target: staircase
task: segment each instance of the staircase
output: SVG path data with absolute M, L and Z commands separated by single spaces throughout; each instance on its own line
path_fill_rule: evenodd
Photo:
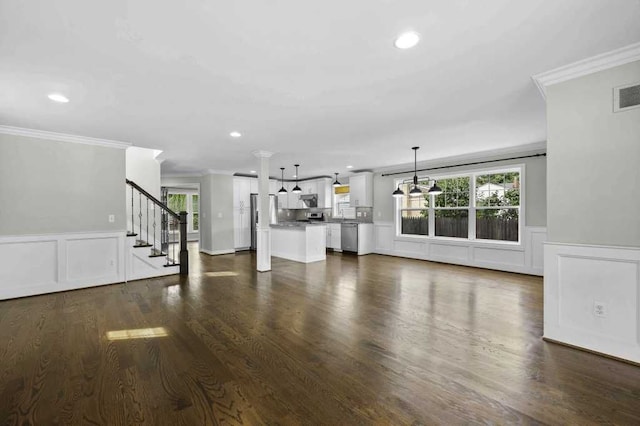
M 130 211 L 130 216 L 127 220 L 128 224 L 127 238 L 128 242 L 127 247 L 127 280 L 133 280 L 175 274 L 188 275 L 187 226 L 187 212 L 174 213 L 166 204 L 166 200 L 160 201 L 133 181 L 126 179 L 127 195 Z

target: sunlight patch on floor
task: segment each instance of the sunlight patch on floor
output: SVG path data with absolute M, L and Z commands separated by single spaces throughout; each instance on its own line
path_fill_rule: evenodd
M 168 336 L 167 330 L 163 327 L 157 327 L 155 328 L 131 329 L 124 330 L 110 331 L 109 330 L 106 334 L 107 339 L 111 341 L 132 339 L 164 337 Z

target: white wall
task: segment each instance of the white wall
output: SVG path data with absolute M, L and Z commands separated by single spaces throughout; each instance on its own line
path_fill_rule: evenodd
M 155 158 L 160 152 L 156 150 L 136 147 L 130 147 L 126 149 L 126 175 L 127 179 L 132 180 L 156 198 L 160 200 L 161 176 L 160 162 Z
M 0 235 L 35 235 L 74 232 L 124 231 L 126 226 L 125 215 L 125 151 L 122 149 L 4 134 L 0 134 L 0 200 Z M 109 222 L 109 215 L 114 215 L 114 222 Z
M 414 173 L 384 177 L 379 173 L 374 174 L 374 232 L 376 253 L 493 269 L 537 275 L 543 275 L 543 244 L 546 240 L 546 161 L 545 156 L 525 159 L 502 161 L 482 165 L 458 167 L 438 171 L 439 174 L 451 174 L 524 164 L 523 182 L 524 186 L 524 223 L 521 244 L 510 244 L 492 243 L 464 240 L 402 236 L 396 236 L 394 200 L 391 194 L 396 189 L 394 185 L 395 180 L 401 178 L 411 178 Z M 425 167 L 499 159 L 506 156 L 491 156 L 468 157 L 439 162 Z M 531 151 L 522 151 L 508 156 L 521 156 L 543 152 L 544 148 Z M 435 172 L 428 176 L 438 176 Z
M 545 246 L 544 334 L 547 338 L 640 363 L 640 166 L 640 108 L 613 114 L 613 87 L 640 81 L 640 62 L 637 61 L 547 87 L 548 153 L 548 235 L 550 243 Z

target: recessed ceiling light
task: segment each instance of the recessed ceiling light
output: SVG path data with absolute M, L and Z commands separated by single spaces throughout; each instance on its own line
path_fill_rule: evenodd
M 69 99 L 63 95 L 58 93 L 53 93 L 48 95 L 48 98 L 53 101 L 61 103 L 68 103 L 69 101 Z
M 395 47 L 402 49 L 408 49 L 413 47 L 419 43 L 420 37 L 416 32 L 410 31 L 411 32 L 406 32 L 402 34 L 397 37 L 394 43 Z
M 351 165 L 347 165 L 346 167 L 347 169 L 351 169 L 355 166 Z
M 232 131 L 229 135 L 234 138 L 239 138 L 243 135 L 241 133 L 236 131 Z
M 251 170 L 250 172 L 251 174 L 255 174 L 258 172 L 254 170 Z

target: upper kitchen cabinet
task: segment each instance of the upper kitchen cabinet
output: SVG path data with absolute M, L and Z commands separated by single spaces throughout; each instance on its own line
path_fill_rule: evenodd
M 369 172 L 364 172 L 352 176 L 349 178 L 350 196 L 350 201 L 351 207 L 373 207 L 373 173 Z
M 259 179 L 257 178 L 250 178 L 251 186 L 250 192 L 253 193 L 258 193 L 259 191 Z M 270 179 L 269 182 L 269 193 L 272 194 L 276 194 L 278 189 L 279 189 L 277 180 Z
M 331 208 L 332 206 L 333 191 L 332 180 L 328 178 L 317 179 L 318 208 Z

